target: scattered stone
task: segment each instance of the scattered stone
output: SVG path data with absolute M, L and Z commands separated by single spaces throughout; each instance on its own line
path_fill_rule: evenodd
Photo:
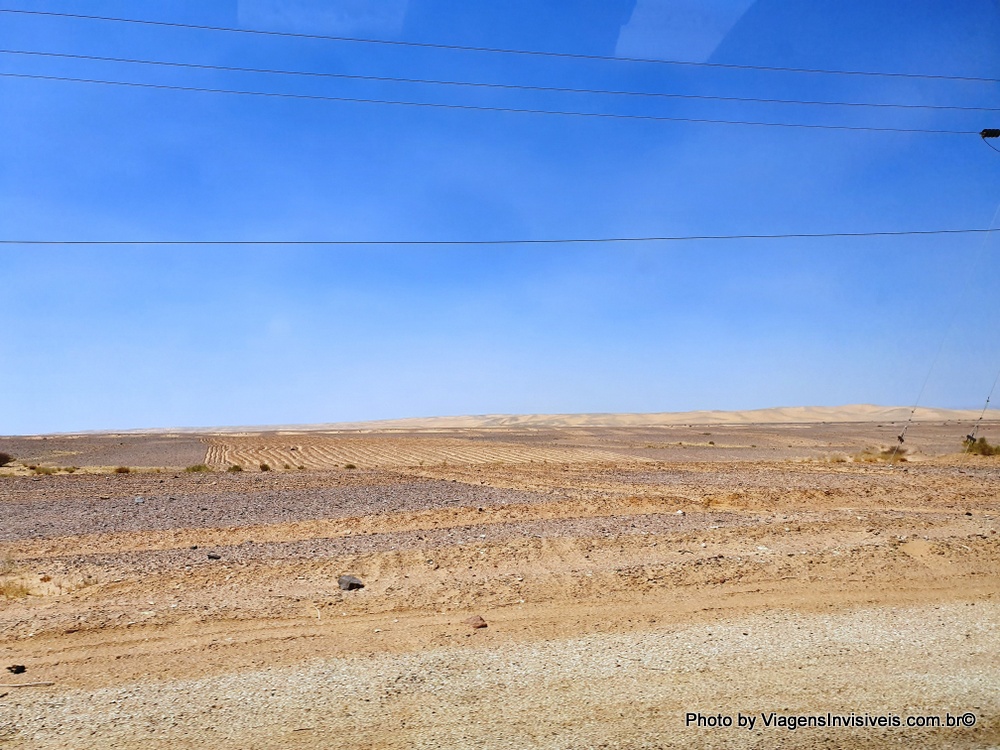
M 144 498 L 140 496 L 136 496 L 134 499 L 134 503 L 137 504 L 143 504 L 144 502 Z
M 364 584 L 360 579 L 353 575 L 341 575 L 338 580 L 339 589 L 347 591 L 356 590 L 364 588 Z
M 25 665 L 15 664 L 7 667 L 8 671 L 14 674 L 21 674 L 27 671 Z
M 683 516 L 685 515 L 685 511 L 681 510 L 677 510 L 674 515 Z
M 221 555 L 217 553 L 207 553 L 207 558 L 211 560 L 219 560 L 221 559 Z
M 488 627 L 487 623 L 481 616 L 477 615 L 467 619 L 463 621 L 474 629 L 480 629 Z
M 198 545 L 191 545 L 190 549 L 192 550 L 196 550 L 198 549 Z

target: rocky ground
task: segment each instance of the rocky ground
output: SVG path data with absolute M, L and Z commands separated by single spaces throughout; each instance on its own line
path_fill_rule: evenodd
M 111 435 L 0 439 L 0 449 L 19 458 L 0 478 L 0 666 L 24 665 L 24 673 L 0 672 L 0 747 L 18 748 L 372 748 L 719 748 L 1000 747 L 1000 459 L 960 455 L 961 429 L 939 422 L 910 428 L 905 462 L 885 463 L 899 424 L 443 431 L 372 434 Z M 361 578 L 364 589 L 343 592 L 337 579 L 347 573 Z M 307 469 L 285 460 L 300 452 L 310 457 Z M 215 470 L 185 473 L 184 467 L 204 462 Z M 814 724 L 847 716 L 849 727 Z M 237 456 L 245 471 L 223 471 Z M 479 614 L 485 629 L 465 622 Z M 814 726 L 787 727 L 798 718 Z

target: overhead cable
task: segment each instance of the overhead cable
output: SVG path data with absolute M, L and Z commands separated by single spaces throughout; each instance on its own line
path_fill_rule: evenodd
M 639 237 L 592 237 L 536 239 L 454 240 L 83 240 L 17 239 L 0 239 L 0 245 L 55 246 L 219 246 L 227 245 L 246 246 L 472 246 L 640 243 L 702 241 L 765 240 L 927 236 L 985 234 L 1000 232 L 999 228 L 989 228 L 846 232 L 753 234 L 649 236 Z
M 0 8 L 0 13 L 17 14 L 40 17 L 53 17 L 205 31 L 306 39 L 443 50 L 599 61 L 639 63 L 709 68 L 814 74 L 885 77 L 994 83 L 1000 82 L 999 78 L 906 72 L 846 70 L 759 65 L 633 57 L 624 57 L 578 53 L 473 46 L 437 43 L 341 36 L 284 31 L 240 28 L 129 18 L 5 8 Z
M 944 129 L 838 125 L 834 124 L 789 123 L 746 120 L 736 120 L 631 114 L 572 111 L 439 103 L 275 92 L 197 87 L 32 74 L 12 73 L 0 73 L 0 77 L 9 78 L 93 84 L 161 90 L 278 98 L 319 101 L 329 101 L 458 110 L 583 117 L 623 120 L 635 120 L 771 127 L 850 131 L 952 135 L 978 135 L 980 131 Z
M 0 54 L 129 64 L 224 72 L 233 72 L 327 79 L 419 84 L 554 93 L 566 93 L 733 102 L 802 105 L 966 111 L 1000 111 L 1000 107 L 872 102 L 846 102 L 727 96 L 605 89 L 544 86 L 502 83 L 398 77 L 236 66 L 76 54 L 26 50 L 0 49 Z

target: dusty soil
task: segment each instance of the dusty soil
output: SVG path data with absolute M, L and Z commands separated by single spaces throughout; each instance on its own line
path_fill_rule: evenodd
M 960 455 L 961 426 L 940 422 L 911 426 L 903 464 L 876 460 L 898 435 L 899 423 L 525 428 L 65 436 L 0 439 L 0 449 L 20 459 L 0 475 L 0 666 L 24 664 L 25 673 L 0 676 L 0 747 L 9 748 L 423 748 L 721 748 L 1000 747 L 1000 459 Z M 361 591 L 340 591 L 337 577 L 350 572 L 365 581 Z M 80 467 L 74 474 L 36 475 L 27 465 Z M 948 719 L 950 714 L 961 726 L 906 726 Z M 200 462 L 215 470 L 194 474 L 180 469 Z M 481 614 L 489 627 L 473 629 L 465 619 Z M 813 725 L 788 728 L 789 716 Z

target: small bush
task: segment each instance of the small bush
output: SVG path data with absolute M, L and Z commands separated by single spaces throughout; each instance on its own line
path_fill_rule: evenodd
M 65 466 L 64 471 L 69 474 L 72 474 L 80 470 L 80 467 L 74 466 L 69 466 L 71 467 L 66 467 Z
M 964 441 L 965 451 L 971 454 L 983 456 L 993 456 L 1000 455 L 1000 444 L 996 445 L 992 445 L 983 437 L 978 438 L 978 440 L 973 440 L 968 437 Z
M 286 463 L 282 465 L 285 470 L 290 470 L 293 468 L 290 464 Z
M 233 464 L 226 470 L 232 473 L 239 472 L 243 472 L 243 467 L 238 464 Z
M 0 584 L 0 596 L 10 599 L 21 598 L 27 597 L 30 593 L 28 588 L 22 583 L 18 581 L 2 581 Z
M 185 472 L 190 473 L 200 473 L 209 472 L 210 468 L 204 464 L 195 464 L 197 465 L 192 465 L 185 468 Z
M 895 462 L 906 463 L 907 461 L 905 448 L 885 448 L 881 449 L 875 448 L 870 448 L 859 454 L 853 455 L 853 461 L 857 463 L 868 463 Z
M 348 469 L 352 470 L 357 468 L 355 464 L 351 463 L 348 463 L 344 465 L 344 469 Z
M 56 473 L 56 469 L 49 467 L 36 466 L 34 470 L 33 470 L 36 475 L 44 475 L 48 476 Z
M 7 575 L 15 572 L 17 566 L 12 557 L 7 556 L 0 560 L 0 575 Z
M 299 465 L 298 468 L 300 470 L 305 470 L 306 467 L 303 465 Z
M 271 470 L 271 467 L 266 463 L 261 463 L 259 466 L 261 472 L 267 472 Z
M 119 466 L 114 469 L 114 473 L 119 474 L 129 474 L 132 470 L 126 466 Z
M 0 452 L 0 467 L 6 466 L 14 460 L 14 457 L 9 454 L 5 452 Z

